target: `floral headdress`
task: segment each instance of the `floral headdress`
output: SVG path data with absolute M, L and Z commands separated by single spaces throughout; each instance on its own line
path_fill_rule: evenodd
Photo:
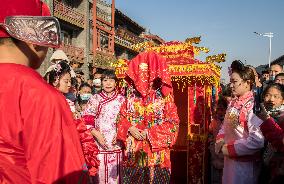
M 59 61 L 52 65 L 46 70 L 45 75 L 47 77 L 45 77 L 48 83 L 50 82 L 50 73 L 54 71 L 55 73 L 55 75 L 58 79 L 59 77 L 60 73 L 62 69 L 61 64 L 60 66 L 60 62 L 64 62 L 64 60 L 60 61 Z
M 62 69 L 60 64 L 59 63 L 59 62 L 56 63 L 50 66 L 47 70 L 45 74 L 50 73 L 48 72 L 54 71 L 58 74 L 61 70 Z

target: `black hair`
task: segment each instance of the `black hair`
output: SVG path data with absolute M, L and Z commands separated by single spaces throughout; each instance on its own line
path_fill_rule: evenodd
M 101 81 L 102 80 L 104 80 L 104 78 L 113 79 L 117 82 L 118 80 L 118 78 L 117 78 L 114 70 L 110 70 L 108 69 L 106 70 L 102 73 Z
M 245 66 L 240 60 L 237 60 L 233 61 L 231 65 L 232 73 L 236 73 L 239 74 L 240 78 L 241 78 L 245 81 L 250 81 L 250 86 L 251 90 L 252 88 L 255 83 L 255 77 L 253 69 L 249 68 L 251 67 Z
M 78 71 L 75 71 L 76 75 L 84 75 L 84 72 L 80 70 L 76 70 Z
M 57 65 L 58 65 L 59 68 L 57 69 L 58 70 L 54 69 L 45 74 L 44 78 L 49 84 L 53 85 L 53 83 L 57 80 L 58 76 L 60 78 L 64 75 L 68 73 L 70 74 L 71 68 L 70 70 L 70 66 L 69 66 L 66 61 L 62 60 L 63 61 L 59 61 Z
M 274 65 L 278 65 L 283 71 L 283 66 L 277 63 L 272 63 L 270 66 L 270 67 Z
M 284 86 L 281 84 L 276 83 L 272 83 L 268 85 L 264 90 L 262 94 L 262 98 L 263 100 L 266 94 L 270 88 L 274 88 L 280 91 L 282 97 L 284 100 Z
M 91 89 L 93 88 L 87 83 L 85 82 L 81 84 L 79 88 L 79 92 L 83 87 L 89 87 Z
M 96 72 L 93 74 L 100 74 L 104 73 L 105 69 L 100 68 L 96 68 Z
M 262 70 L 262 75 L 265 74 L 269 74 L 269 71 L 265 70 L 263 72 Z
M 221 106 L 225 108 L 226 109 L 227 109 L 228 103 L 224 96 L 219 96 L 218 103 L 217 101 L 217 106 Z
M 76 78 L 77 77 L 72 77 L 71 80 L 71 86 L 76 88 L 77 90 L 78 86 L 78 82 Z
M 276 75 L 275 78 L 276 80 L 277 78 L 278 77 L 284 77 L 284 73 L 280 73 Z
M 224 97 L 232 97 L 232 91 L 229 85 L 228 85 L 224 86 L 224 87 L 222 91 L 222 94 L 220 94 Z

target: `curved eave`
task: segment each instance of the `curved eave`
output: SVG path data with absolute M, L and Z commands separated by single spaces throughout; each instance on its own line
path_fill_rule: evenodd
M 194 82 L 205 84 L 219 85 L 220 77 L 220 67 L 214 64 L 186 64 L 184 65 L 169 65 L 168 67 L 169 73 L 173 82 L 181 82 L 190 84 Z M 116 73 L 119 79 L 120 78 L 124 78 L 125 74 L 128 69 L 128 67 L 123 66 L 125 67 L 117 67 L 116 69 Z

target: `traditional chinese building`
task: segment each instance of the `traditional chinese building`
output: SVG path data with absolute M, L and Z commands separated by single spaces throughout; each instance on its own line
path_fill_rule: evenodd
M 62 44 L 60 48 L 66 53 L 71 62 L 76 62 L 80 63 L 80 65 L 85 74 L 88 75 L 88 63 L 90 63 L 90 43 L 89 39 L 90 35 L 90 19 L 90 8 L 91 2 L 88 0 L 44 0 L 49 6 L 52 15 L 56 17 L 60 21 L 61 30 Z M 50 57 L 54 50 L 50 49 L 45 62 L 38 71 L 43 75 L 50 63 L 48 62 Z
M 133 48 L 133 45 L 142 42 L 144 42 L 144 38 L 140 37 L 145 31 L 146 29 L 128 17 L 120 11 L 116 9 L 115 14 L 115 53 L 116 57 L 123 59 L 131 59 L 138 54 Z
M 88 78 L 92 70 L 93 66 L 109 66 L 109 64 L 119 58 L 126 59 L 131 59 L 139 53 L 131 46 L 146 40 L 151 40 L 158 45 L 165 41 L 158 36 L 146 33 L 146 29 L 119 10 L 115 8 L 115 0 L 44 0 L 49 6 L 53 16 L 57 17 L 60 23 L 61 28 L 62 44 L 61 48 L 67 55 L 71 62 L 78 62 L 81 70 L 85 73 L 85 77 Z M 48 61 L 54 50 L 50 48 L 46 61 L 38 71 L 43 75 L 50 63 Z

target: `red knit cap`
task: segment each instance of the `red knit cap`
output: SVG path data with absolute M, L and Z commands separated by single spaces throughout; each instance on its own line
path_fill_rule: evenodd
M 40 1 L 41 0 L 1 0 L 0 13 L 0 23 L 4 23 L 5 18 L 8 16 L 50 16 L 50 12 L 48 7 L 45 3 Z M 10 37 L 10 36 L 0 25 L 0 37 Z

